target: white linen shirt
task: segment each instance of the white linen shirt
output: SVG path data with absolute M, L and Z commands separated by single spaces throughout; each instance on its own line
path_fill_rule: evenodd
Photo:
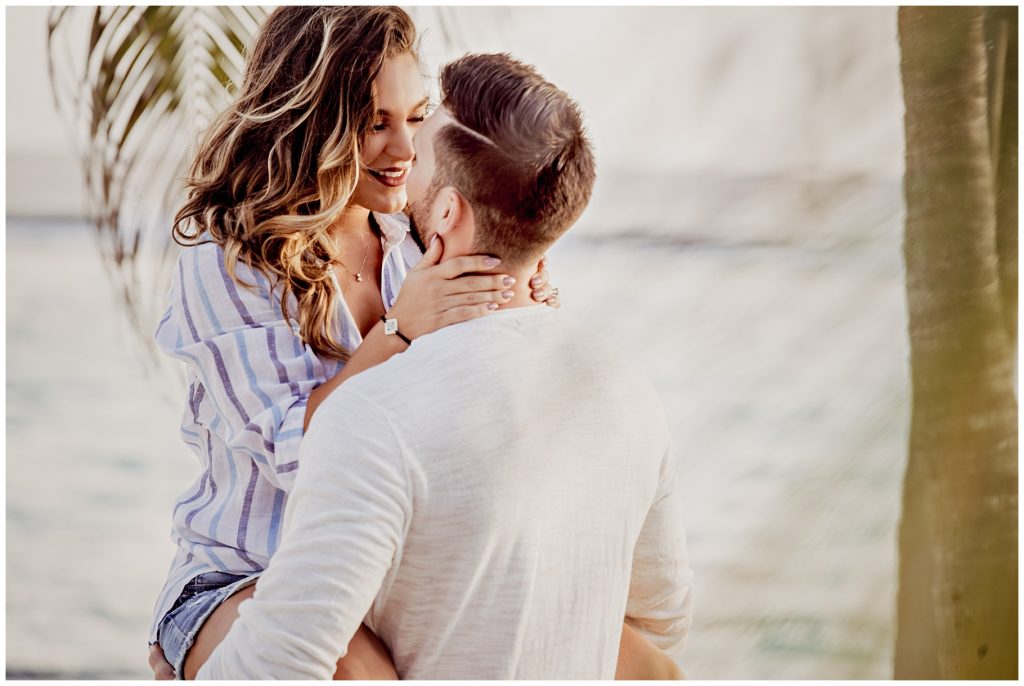
M 692 595 L 680 499 L 664 413 L 654 388 L 581 324 L 543 305 L 501 311 L 420 337 L 405 352 L 345 382 L 317 410 L 301 448 L 301 467 L 286 509 L 284 541 L 226 637 L 199 672 L 199 678 L 330 678 L 363 618 L 389 647 L 402 679 L 614 679 L 623 618 L 672 656 L 681 653 L 690 623 Z
M 211 241 L 182 250 L 174 271 L 167 309 L 155 332 L 157 346 L 165 353 L 186 362 L 188 393 L 179 432 L 200 461 L 201 473 L 174 505 L 171 535 L 177 546 L 165 584 L 158 597 L 150 627 L 149 642 L 156 642 L 159 623 L 187 582 L 199 574 L 216 571 L 247 575 L 263 571 L 278 545 L 286 495 L 294 483 L 309 392 L 342 370 L 344 363 L 320 357 L 299 336 L 293 296 L 289 304 L 292 322 L 286 320 L 280 306 L 280 289 L 272 292 L 267 277 L 238 260 L 234 271 L 252 290 L 240 286 L 227 274 L 222 247 Z M 393 305 L 408 271 L 422 256 L 409 232 L 405 215 L 376 215 L 384 252 L 381 279 L 381 298 L 387 308 Z M 362 343 L 361 334 L 337 287 L 341 343 L 352 352 Z

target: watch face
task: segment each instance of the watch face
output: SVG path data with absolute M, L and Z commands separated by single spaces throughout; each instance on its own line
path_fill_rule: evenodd
M 398 328 L 398 324 L 397 319 L 386 319 L 385 322 L 384 332 L 389 335 L 397 332 Z

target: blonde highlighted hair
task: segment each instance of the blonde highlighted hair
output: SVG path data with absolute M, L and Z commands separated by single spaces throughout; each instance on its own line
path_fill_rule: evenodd
M 386 60 L 404 52 L 415 52 L 415 28 L 409 15 L 397 7 L 337 6 L 283 6 L 271 13 L 254 41 L 239 92 L 231 106 L 214 120 L 201 138 L 186 184 L 187 200 L 175 216 L 171 235 L 180 245 L 196 245 L 206 237 L 223 247 L 228 274 L 246 288 L 234 274 L 238 259 L 265 274 L 281 291 L 281 309 L 290 321 L 289 296 L 297 298 L 296 318 L 302 338 L 321 356 L 346 360 L 350 353 L 336 339 L 336 296 L 330 278 L 329 230 L 333 222 L 348 204 L 359 179 L 360 144 L 372 126 L 375 114 L 373 83 Z

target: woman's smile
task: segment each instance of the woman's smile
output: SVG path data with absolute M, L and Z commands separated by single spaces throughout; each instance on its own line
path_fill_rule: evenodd
M 410 169 L 410 165 L 405 165 L 382 168 L 364 167 L 370 177 L 387 187 L 399 187 L 405 184 Z

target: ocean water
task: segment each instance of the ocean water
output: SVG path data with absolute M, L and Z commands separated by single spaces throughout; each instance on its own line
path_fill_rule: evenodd
M 888 200 L 866 214 L 815 209 L 760 220 L 768 229 L 753 231 L 724 203 L 699 233 L 673 236 L 639 227 L 629 238 L 595 230 L 569 236 L 550 253 L 552 280 L 561 290 L 564 309 L 606 333 L 654 379 L 669 413 L 682 485 L 696 597 L 693 627 L 682 665 L 691 678 L 887 678 L 891 675 L 896 568 L 896 534 L 908 422 L 906 317 L 899 259 L 899 213 Z M 92 235 L 84 224 L 7 218 L 7 673 L 9 677 L 148 678 L 146 627 L 170 557 L 169 516 L 175 495 L 191 482 L 197 462 L 176 434 L 183 401 L 166 378 L 145 374 L 142 358 L 106 279 Z M 850 240 L 818 240 L 826 223 Z M 723 241 L 715 226 L 741 228 Z

